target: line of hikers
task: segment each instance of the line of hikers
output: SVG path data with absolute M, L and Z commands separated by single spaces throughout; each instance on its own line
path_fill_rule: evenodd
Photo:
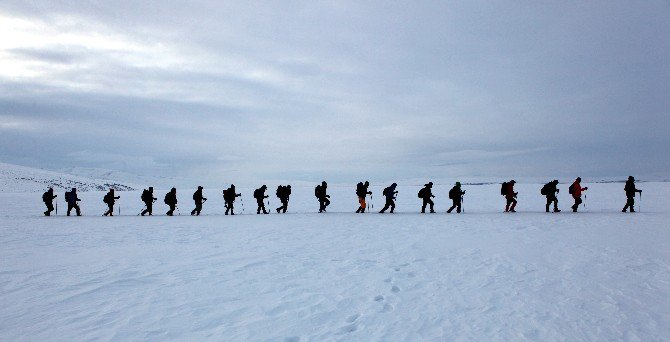
M 546 197 L 546 212 L 550 212 L 550 208 L 553 204 L 553 212 L 560 212 L 557 195 L 560 191 L 558 188 L 559 180 L 554 180 L 545 184 L 540 190 L 540 194 Z M 518 193 L 514 188 L 516 181 L 502 182 L 500 194 L 506 199 L 505 212 L 516 212 L 517 198 Z M 372 206 L 367 203 L 367 195 L 372 201 L 372 193 L 369 189 L 369 181 L 357 183 L 355 193 L 358 198 L 359 206 L 355 213 L 363 213 Z M 635 195 L 643 191 L 636 188 L 634 177 L 630 176 L 626 182 L 624 189 L 627 200 L 622 212 L 635 212 Z M 435 213 L 432 189 L 434 184 L 430 182 L 420 189 L 417 195 L 422 201 L 421 213 L 425 213 L 428 207 L 430 213 Z M 460 182 L 456 182 L 447 195 L 452 201 L 452 205 L 446 212 L 451 213 L 455 208 L 457 213 L 461 213 L 464 195 L 466 191 L 462 190 Z M 583 203 L 582 194 L 589 189 L 581 186 L 581 178 L 577 177 L 568 189 L 569 194 L 573 197 L 574 203 L 571 208 L 573 212 L 577 212 L 579 207 Z M 314 194 L 319 203 L 319 213 L 325 213 L 327 208 L 330 204 L 330 197 L 327 193 L 328 184 L 324 181 L 315 187 Z M 382 191 L 385 201 L 385 206 L 378 212 L 382 214 L 388 210 L 393 214 L 397 193 L 397 184 L 393 183 Z M 281 206 L 275 209 L 277 213 L 286 213 L 291 195 L 291 185 L 279 185 L 276 190 L 276 197 L 281 201 Z M 235 185 L 222 191 L 226 209 L 225 215 L 235 215 L 234 210 L 235 201 L 242 194 L 236 192 Z M 153 186 L 142 191 L 141 200 L 146 206 L 138 215 L 152 215 L 154 202 L 158 199 L 153 195 Z M 252 193 L 257 203 L 257 214 L 269 214 L 266 208 L 267 186 L 263 185 Z M 74 208 L 77 216 L 81 216 L 76 187 L 65 193 L 65 200 L 68 205 L 67 217 Z M 173 216 L 175 211 L 179 212 L 176 188 L 172 188 L 164 197 L 164 202 L 169 208 L 165 215 Z M 207 199 L 203 195 L 203 187 L 199 185 L 192 197 L 196 207 L 191 212 L 191 216 L 199 216 Z M 102 198 L 108 209 L 102 216 L 113 216 L 114 206 L 121 196 L 115 196 L 113 188 Z M 46 206 L 45 216 L 50 216 L 54 209 L 54 200 L 56 196 L 52 187 L 42 195 L 42 199 Z

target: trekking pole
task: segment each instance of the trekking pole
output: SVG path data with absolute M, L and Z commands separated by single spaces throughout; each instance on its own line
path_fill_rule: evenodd
M 146 203 L 145 205 L 141 210 L 136 216 L 140 216 L 142 212 L 145 212 L 143 211 L 147 208 Z
M 240 200 L 242 205 L 243 215 L 245 211 L 244 206 L 243 198 L 244 197 L 240 196 Z
M 587 196 L 588 195 L 584 194 L 584 209 L 587 210 L 587 202 L 586 204 L 587 200 L 586 202 L 587 198 Z
M 461 204 L 462 212 L 465 213 L 464 201 L 464 197 L 465 196 L 461 195 Z
M 178 212 L 179 217 L 181 215 L 180 212 L 180 211 L 178 206 L 176 206 L 176 209 Z
M 121 209 L 120 200 L 119 198 L 118 207 L 118 216 L 122 215 L 121 214 Z
M 58 201 L 56 201 L 55 204 L 55 211 L 57 217 L 58 214 Z
M 640 194 L 640 202 L 638 206 L 638 212 L 641 212 L 642 194 L 642 192 L 638 193 Z
M 373 196 L 374 195 L 370 194 L 370 207 L 373 211 L 374 209 Z

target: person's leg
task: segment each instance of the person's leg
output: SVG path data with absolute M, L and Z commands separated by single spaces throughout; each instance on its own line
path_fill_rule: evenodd
M 45 212 L 45 216 L 50 216 L 50 214 L 53 210 L 54 212 L 54 207 L 52 203 L 48 203 L 46 204 L 47 208 L 47 211 Z
M 288 202 L 289 202 L 288 198 L 282 200 L 283 210 L 282 208 L 283 213 L 287 213 L 286 212 L 288 208 Z
M 457 207 L 457 203 L 456 199 L 452 199 L 452 205 L 447 211 L 447 213 L 451 213 L 453 210 L 454 209 Z
M 630 205 L 629 204 L 630 210 L 630 212 L 635 212 L 634 203 L 635 205 L 635 197 L 633 196 L 631 197 L 629 197 Z
M 425 199 L 423 199 L 421 213 L 425 213 L 426 206 L 428 205 L 428 201 Z
M 430 213 L 434 213 L 435 212 L 434 209 L 434 201 L 433 203 L 432 199 L 427 200 L 429 201 L 430 209 Z
M 390 202 L 390 213 L 394 213 L 395 205 L 395 204 L 392 199 Z
M 462 209 L 462 203 L 459 198 L 457 201 L 456 206 L 457 204 L 457 213 L 461 213 Z
M 148 214 L 150 215 L 148 216 L 152 216 L 153 208 L 152 209 L 153 205 L 153 201 L 152 203 L 151 201 L 147 203 L 147 209 L 146 209 Z
M 553 202 L 554 212 L 560 212 L 560 210 L 558 208 L 558 200 L 556 196 L 553 196 Z
M 516 203 L 517 205 L 517 200 L 515 198 L 511 198 L 511 201 L 510 212 L 516 212 L 515 209 Z
M 506 203 L 505 212 L 509 212 L 509 208 L 512 202 L 511 203 L 510 197 L 506 197 Z
M 550 212 L 550 206 L 553 201 L 554 200 L 550 197 L 552 196 L 547 196 L 546 199 L 545 212 Z
M 78 204 L 75 204 L 74 207 L 76 211 L 77 216 L 81 216 L 81 213 L 80 208 Z

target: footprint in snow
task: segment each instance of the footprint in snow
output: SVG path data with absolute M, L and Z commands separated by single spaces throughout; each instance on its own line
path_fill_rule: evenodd
M 382 295 L 376 295 L 378 296 L 374 297 L 374 301 L 375 301 L 379 302 L 384 300 L 384 296 Z
M 360 316 L 360 314 L 354 314 L 356 315 L 349 316 L 346 320 L 347 323 L 354 323 Z
M 400 288 L 397 286 L 392 286 L 391 290 L 393 293 L 397 293 L 400 292 Z

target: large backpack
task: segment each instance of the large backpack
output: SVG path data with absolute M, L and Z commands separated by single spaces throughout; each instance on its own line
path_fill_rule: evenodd
M 451 189 L 448 194 L 450 200 L 451 198 L 452 200 L 456 198 L 457 196 L 456 191 L 457 193 L 457 191 L 456 187 L 455 187 Z
M 390 187 L 386 187 L 383 191 L 383 195 L 386 197 L 388 197 L 391 195 L 389 194 L 391 190 Z
M 111 195 L 112 194 L 108 193 L 103 197 L 103 202 L 107 204 L 111 203 Z
M 568 190 L 569 194 L 574 194 L 575 190 L 574 184 L 575 185 L 574 183 L 570 185 Z
M 419 198 L 424 198 L 425 196 L 426 188 L 421 188 L 423 189 L 419 190 L 418 195 L 417 193 L 418 197 Z
M 43 202 L 48 202 L 50 199 L 50 195 L 48 191 L 46 192 L 44 192 L 42 198 Z
M 317 198 L 321 198 L 322 196 L 322 187 L 321 185 L 317 185 L 315 188 L 315 195 Z
M 508 187 L 508 182 L 503 182 L 501 186 L 501 195 L 505 196 L 507 195 Z
M 540 191 L 541 195 L 548 195 L 548 191 L 549 183 L 546 184 L 542 187 Z M 570 193 L 572 193 L 571 191 Z
M 150 195 L 148 190 L 146 189 L 144 189 L 141 196 L 141 200 L 144 202 L 147 202 L 151 200 L 151 195 Z
M 279 185 L 276 191 L 276 195 L 279 199 L 280 198 L 283 196 L 284 188 L 281 184 L 280 187 Z
M 170 193 L 167 193 L 164 198 L 164 203 L 168 205 L 172 204 L 169 202 L 171 201 L 170 196 L 171 198 Z
M 72 193 L 72 192 L 65 192 L 65 201 L 69 203 L 70 201 L 71 203 Z
M 359 197 L 364 195 L 365 193 L 364 184 L 361 182 L 360 181 L 357 185 L 356 189 L 356 193 Z

